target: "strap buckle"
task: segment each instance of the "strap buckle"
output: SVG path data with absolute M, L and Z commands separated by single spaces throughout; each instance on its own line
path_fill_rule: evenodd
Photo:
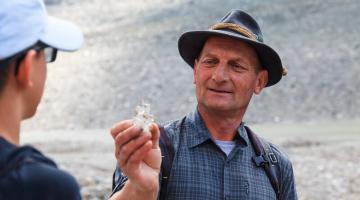
M 273 152 L 269 152 L 267 155 L 269 160 L 272 164 L 276 164 L 278 161 L 276 156 Z
M 268 164 L 268 162 L 264 156 L 262 155 L 258 156 L 253 156 L 252 159 L 256 166 L 259 167 L 260 167 L 266 164 L 267 162 Z
M 256 166 L 260 167 L 266 164 L 270 163 L 274 165 L 275 164 L 278 162 L 276 155 L 272 152 L 267 153 L 269 154 L 265 154 L 258 156 L 253 156 L 252 159 Z

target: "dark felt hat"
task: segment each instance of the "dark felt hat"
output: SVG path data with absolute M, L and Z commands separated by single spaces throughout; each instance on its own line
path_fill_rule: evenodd
M 224 36 L 229 37 L 246 42 L 252 46 L 253 46 L 257 53 L 261 63 L 262 67 L 268 71 L 268 80 L 267 87 L 275 84 L 280 81 L 283 75 L 287 74 L 286 68 L 283 68 L 279 55 L 269 46 L 264 43 L 262 33 L 260 28 L 256 21 L 248 14 L 240 10 L 233 10 L 222 18 L 220 22 L 212 26 L 209 30 L 184 32 L 178 40 L 178 46 L 180 54 L 185 61 L 193 68 L 195 59 L 199 56 L 204 44 L 209 37 L 216 36 Z

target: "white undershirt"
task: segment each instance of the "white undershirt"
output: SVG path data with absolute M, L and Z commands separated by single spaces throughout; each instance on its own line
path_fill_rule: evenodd
M 235 146 L 235 141 L 229 141 L 215 140 L 215 142 L 226 155 L 228 156 L 232 150 Z

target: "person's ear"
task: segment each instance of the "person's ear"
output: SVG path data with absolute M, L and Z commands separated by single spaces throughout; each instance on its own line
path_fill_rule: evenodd
M 198 60 L 196 58 L 194 62 L 193 73 L 193 84 L 196 84 L 196 76 L 198 64 Z
M 266 70 L 261 70 L 258 74 L 255 87 L 254 89 L 254 93 L 259 95 L 262 90 L 266 85 L 268 81 L 268 71 Z
M 16 79 L 21 86 L 26 87 L 31 87 L 33 86 L 33 82 L 31 77 L 31 73 L 33 69 L 34 66 L 35 68 L 36 51 L 34 50 L 29 50 L 26 54 L 24 58 L 19 64 L 18 72 L 16 76 Z

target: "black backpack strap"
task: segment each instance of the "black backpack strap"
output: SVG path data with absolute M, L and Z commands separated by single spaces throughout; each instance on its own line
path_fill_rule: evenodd
M 160 177 L 161 175 L 161 180 L 160 195 L 159 200 L 165 200 L 167 192 L 168 179 L 169 179 L 170 174 L 174 157 L 174 148 L 171 142 L 169 137 L 166 132 L 163 126 L 159 126 L 160 132 L 160 136 L 159 143 L 161 151 L 162 157 L 161 172 Z
M 256 166 L 261 167 L 264 169 L 276 194 L 278 200 L 279 198 L 280 200 L 280 173 L 278 164 L 278 160 L 268 142 L 261 142 L 261 141 L 258 137 L 251 129 L 246 126 L 245 127 L 246 131 L 254 149 L 256 156 L 252 157 L 252 159 Z
M 112 194 L 109 196 L 111 196 L 116 192 L 122 188 L 125 184 L 125 183 L 128 179 L 127 176 L 122 175 L 121 173 L 122 173 L 119 167 L 118 166 L 117 164 L 116 167 L 116 168 L 113 173 L 112 182 Z

